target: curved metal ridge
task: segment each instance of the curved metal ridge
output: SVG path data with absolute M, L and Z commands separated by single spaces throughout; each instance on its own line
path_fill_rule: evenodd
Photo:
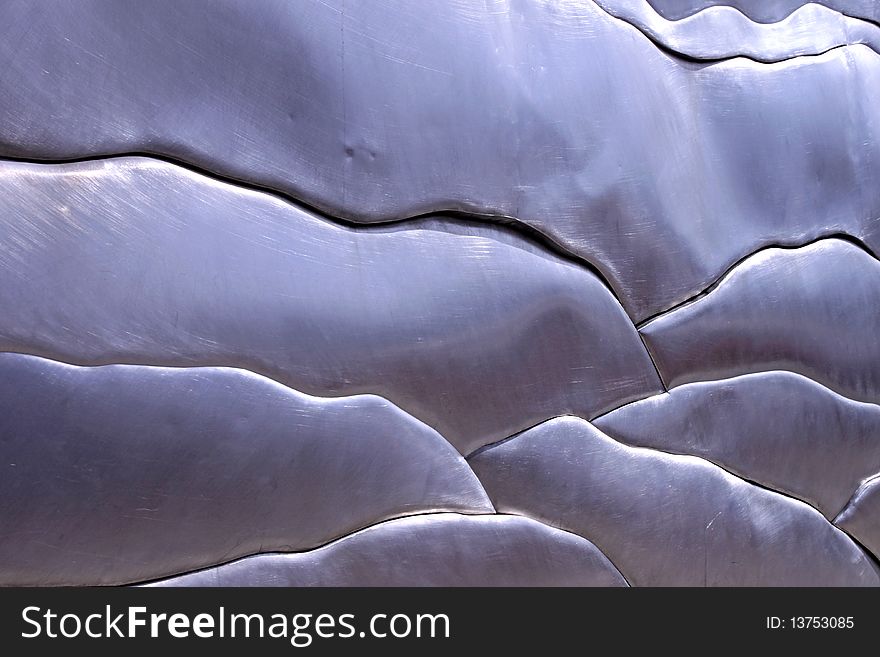
M 593 420 L 594 425 L 615 440 L 632 446 L 653 448 L 667 452 L 703 457 L 737 476 L 799 499 L 815 507 L 829 519 L 833 519 L 847 503 L 858 483 L 880 469 L 880 406 L 848 399 L 810 379 L 790 372 L 765 372 L 716 381 L 686 384 L 655 397 L 634 402 Z
M 378 231 L 417 228 L 434 220 L 477 227 L 486 225 L 532 242 L 534 246 L 584 269 L 598 278 L 619 303 L 623 304 L 617 293 L 601 271 L 592 262 L 515 217 L 456 211 L 433 212 L 385 221 L 362 223 L 331 215 L 296 198 L 283 191 L 262 186 L 247 180 L 229 178 L 220 173 L 202 168 L 195 164 L 159 153 L 129 152 L 55 160 L 40 160 L 17 157 L 0 157 L 0 176 L 4 164 L 41 167 L 50 167 L 119 161 L 124 162 L 134 159 L 155 160 L 245 191 L 271 196 L 299 211 L 306 212 L 327 221 L 349 229 L 363 231 Z M 833 230 L 827 233 L 814 236 L 804 241 L 772 242 L 744 255 L 734 262 L 717 278 L 692 296 L 641 320 L 635 326 L 639 329 L 659 317 L 698 300 L 713 290 L 746 260 L 767 249 L 796 249 L 829 239 L 849 241 L 880 261 L 873 249 L 858 235 Z
M 592 0 L 600 7 L 611 15 L 632 25 L 653 41 L 672 51 L 692 59 L 717 61 L 738 57 L 746 57 L 757 62 L 774 63 L 806 55 L 817 55 L 845 45 L 863 44 L 880 54 L 880 27 L 870 22 L 850 17 L 820 4 L 811 3 L 801 6 L 782 20 L 772 23 L 757 23 L 735 8 L 724 6 L 709 7 L 687 17 L 671 21 L 659 14 L 647 0 Z
M 693 302 L 661 316 L 639 329 L 661 374 L 670 389 L 685 383 L 729 378 L 740 374 L 783 369 L 804 375 L 849 398 L 865 402 L 880 402 L 880 343 L 872 338 L 880 331 L 880 262 L 865 250 L 846 240 L 828 239 L 795 249 L 767 249 L 746 260 L 707 294 Z
M 848 501 L 845 508 L 853 504 L 856 499 L 868 488 L 873 487 L 880 479 L 880 471 L 866 478 L 862 481 L 859 484 Z M 838 518 L 842 515 L 842 511 L 838 514 Z M 837 519 L 833 520 L 836 524 Z
M 333 216 L 365 224 L 449 210 L 518 219 L 566 250 L 596 265 L 636 322 L 674 305 L 705 287 L 736 259 L 770 242 L 808 239 L 831 230 L 849 232 L 876 246 L 880 199 L 877 144 L 880 71 L 878 56 L 866 46 L 846 46 L 814 59 L 768 65 L 735 59 L 711 66 L 698 65 L 662 54 L 640 31 L 589 3 L 511 2 L 502 13 L 463 3 L 370 3 L 344 7 L 334 1 L 244 5 L 237 1 L 120 3 L 41 3 L 39 11 L 22 2 L 0 5 L 0 59 L 9 91 L 0 105 L 0 155 L 46 160 L 131 151 L 154 152 L 290 195 Z
M 0 479 L 0 564 L 0 583 L 7 585 L 98 585 L 150 579 L 265 550 L 282 551 L 315 547 L 380 520 L 417 513 L 449 511 L 483 514 L 495 511 L 466 461 L 437 433 L 381 398 L 366 395 L 339 399 L 310 398 L 246 371 L 224 368 L 167 368 L 121 365 L 84 368 L 19 354 L 1 353 L 0 358 L 0 433 L 2 437 L 3 475 Z
M 722 6 L 738 11 L 753 21 L 761 23 L 775 23 L 783 20 L 797 10 L 806 5 L 815 4 L 821 5 L 847 16 L 877 23 L 880 19 L 880 4 L 873 0 L 648 0 L 654 10 L 668 20 L 676 20 L 689 17 L 708 8 Z
M 880 474 L 865 480 L 856 490 L 848 504 L 835 519 L 834 523 L 855 537 L 880 560 Z
M 612 426 L 606 426 L 601 420 L 631 406 L 638 407 L 642 402 L 651 401 L 670 395 L 673 391 L 667 391 L 654 397 L 634 401 L 590 420 L 571 415 L 549 418 L 527 429 L 497 441 L 481 446 L 464 457 L 468 460 L 486 451 L 511 441 L 528 432 L 554 420 L 570 418 L 587 422 L 621 445 L 652 451 L 671 456 L 683 456 L 690 457 L 714 466 L 746 484 L 802 503 L 822 514 L 849 537 L 855 544 L 866 552 L 880 573 L 880 546 L 875 539 L 868 539 L 873 547 L 869 548 L 854 531 L 866 534 L 860 524 L 873 522 L 876 512 L 872 510 L 866 513 L 859 512 L 859 519 L 855 527 L 842 526 L 837 522 L 842 513 L 833 520 L 829 509 L 823 509 L 823 504 L 814 500 L 807 494 L 797 492 L 794 488 L 775 482 L 779 477 L 771 475 L 763 479 L 752 476 L 722 460 L 681 447 L 677 449 L 665 447 L 653 435 L 654 441 L 637 442 L 612 430 Z M 877 405 L 872 403 L 859 402 L 845 397 L 806 377 L 789 372 L 768 372 L 742 375 L 726 381 L 766 375 L 779 375 L 790 376 L 816 386 L 824 393 L 842 401 L 873 412 Z M 820 469 L 815 482 L 805 482 L 817 486 L 834 477 L 829 475 L 826 459 L 826 467 Z M 844 510 L 850 507 L 858 492 L 874 478 L 870 478 L 861 484 L 856 493 L 844 506 Z M 715 382 L 699 382 L 694 384 L 687 384 L 674 390 L 681 391 L 701 385 L 708 385 Z M 655 426 L 650 424 L 643 427 L 645 436 L 650 436 L 657 430 Z M 834 473 L 844 469 L 847 464 L 834 463 L 830 468 Z M 693 421 L 699 422 L 699 418 L 684 417 L 679 420 L 686 425 Z M 754 408 L 742 408 L 742 414 L 755 413 Z M 808 411 L 804 419 L 809 420 L 813 415 L 813 411 Z M 863 436 L 870 445 L 871 436 Z M 820 493 L 817 499 L 823 497 Z M 613 420 L 607 423 L 613 424 Z M 774 461 L 773 465 L 779 465 Z
M 612 560 L 633 585 L 880 585 L 880 574 L 871 558 L 853 541 L 808 504 L 748 483 L 705 460 L 621 445 L 585 421 L 573 418 L 558 418 L 522 434 L 515 439 L 480 452 L 469 461 L 500 512 L 523 514 L 588 537 Z
M 671 455 L 683 455 L 706 460 L 747 483 L 802 501 L 818 510 L 830 519 L 837 515 L 850 499 L 849 492 L 838 507 L 838 513 L 831 513 L 827 504 L 771 481 L 779 472 L 770 471 L 767 477 L 757 477 L 731 465 L 707 449 L 698 454 L 692 442 L 682 442 L 679 446 L 663 443 L 663 438 L 675 431 L 667 425 L 671 422 L 680 422 L 684 428 L 673 438 L 688 441 L 687 433 L 694 430 L 694 420 L 706 420 L 701 416 L 694 418 L 694 412 L 663 413 L 656 405 L 695 392 L 699 395 L 705 390 L 710 403 L 708 412 L 719 411 L 718 390 L 725 386 L 758 382 L 770 386 L 771 391 L 756 391 L 753 405 L 743 403 L 739 408 L 737 429 L 748 438 L 755 438 L 751 430 L 742 426 L 742 419 L 760 421 L 768 436 L 775 432 L 775 438 L 786 438 L 778 433 L 776 424 L 767 425 L 767 416 L 778 420 L 768 411 L 757 411 L 755 407 L 762 401 L 772 403 L 780 388 L 789 385 L 805 385 L 820 393 L 871 416 L 872 425 L 880 423 L 880 409 L 877 404 L 849 399 L 811 379 L 791 372 L 780 371 L 745 374 L 725 380 L 691 383 L 657 395 L 633 401 L 593 418 L 577 418 L 588 422 L 616 441 L 629 446 L 650 449 Z M 358 403 L 386 405 L 415 424 L 424 427 L 424 431 L 445 440 L 440 434 L 386 399 L 374 394 L 361 394 L 344 397 L 320 397 L 301 392 L 272 379 L 246 369 L 220 366 L 159 366 L 147 364 L 128 364 L 80 365 L 58 361 L 31 354 L 0 352 L 0 372 L 6 357 L 21 357 L 38 365 L 43 362 L 74 369 L 102 369 L 107 368 L 152 370 L 158 373 L 179 371 L 197 378 L 228 374 L 252 380 L 260 385 L 273 386 L 297 399 L 304 398 L 318 404 L 332 407 L 334 402 L 347 409 L 355 407 Z M 852 479 L 868 481 L 875 468 L 865 458 L 865 453 L 859 452 L 848 463 L 838 459 L 830 466 L 822 453 L 813 478 L 802 484 L 826 485 L 842 467 L 857 467 L 863 474 L 845 473 Z M 828 445 L 818 446 L 839 455 L 847 448 L 874 447 L 880 452 L 880 444 L 869 439 L 880 432 L 876 427 L 863 427 L 856 438 L 863 438 L 863 445 L 841 444 L 838 449 Z M 770 458 L 772 465 L 792 465 L 791 460 L 801 455 L 801 445 L 795 443 L 803 434 L 798 430 L 792 429 L 788 432 L 796 436 L 779 447 L 791 449 L 792 454 Z M 468 459 L 483 451 L 508 441 L 547 422 L 563 417 L 578 417 L 573 414 L 546 418 L 521 431 L 475 449 L 463 458 Z M 794 414 L 793 418 L 815 423 L 815 401 L 810 415 Z M 793 401 L 806 402 L 807 392 L 787 396 Z M 709 432 L 706 437 L 719 438 L 718 432 Z M 824 493 L 843 495 L 843 490 Z M 815 494 L 821 499 L 823 490 Z M 725 441 L 731 437 L 720 436 Z
M 165 163 L 243 190 L 271 196 L 295 208 L 350 229 L 364 231 L 380 231 L 390 228 L 394 229 L 419 228 L 421 224 L 436 220 L 469 226 L 487 224 L 501 231 L 506 231 L 533 243 L 538 249 L 545 249 L 548 253 L 581 267 L 601 280 L 611 295 L 621 303 L 617 293 L 598 268 L 586 258 L 567 249 L 565 245 L 555 241 L 515 217 L 455 211 L 431 212 L 425 214 L 369 223 L 362 223 L 335 216 L 307 204 L 283 191 L 262 186 L 247 180 L 229 178 L 220 173 L 202 168 L 195 164 L 159 153 L 139 152 L 128 152 L 57 160 L 40 160 L 17 157 L 0 157 L 0 176 L 3 164 L 43 166 L 47 167 L 93 163 L 147 159 Z M 733 263 L 715 280 L 692 296 L 641 320 L 635 327 L 641 328 L 656 318 L 689 304 L 710 292 L 734 270 L 747 260 L 761 252 L 770 249 L 796 249 L 829 239 L 839 239 L 851 242 L 879 261 L 877 254 L 861 237 L 843 232 L 834 231 L 813 237 L 805 241 L 775 242 L 766 244 L 754 251 L 746 254 Z
M 784 489 L 751 477 L 705 455 L 653 445 L 631 443 L 624 437 L 619 437 L 605 431 L 595 419 L 591 420 L 574 415 L 561 415 L 545 419 L 529 428 L 478 448 L 464 457 L 469 462 L 473 458 L 490 450 L 515 440 L 531 431 L 539 429 L 545 424 L 568 420 L 585 422 L 589 424 L 612 440 L 618 443 L 622 446 L 645 450 L 672 457 L 688 457 L 720 469 L 728 475 L 746 484 L 792 500 L 810 507 L 818 513 L 823 513 L 816 504 Z M 667 393 L 661 393 L 656 396 L 633 402 L 622 407 L 627 408 L 631 405 L 661 397 Z M 620 409 L 616 409 L 599 417 L 603 418 L 614 413 Z
M 589 260 L 567 248 L 565 244 L 556 241 L 513 216 L 450 210 L 439 211 L 368 223 L 358 222 L 330 214 L 299 199 L 282 190 L 264 186 L 249 180 L 229 177 L 221 173 L 203 168 L 197 164 L 158 152 L 132 151 L 59 159 L 41 159 L 22 157 L 0 156 L 0 176 L 5 163 L 14 166 L 53 167 L 119 161 L 123 163 L 130 160 L 152 160 L 185 170 L 244 191 L 270 196 L 290 206 L 298 211 L 307 213 L 351 230 L 365 231 L 404 230 L 410 228 L 418 228 L 433 221 L 483 228 L 487 226 L 530 242 L 538 249 L 545 250 L 551 255 L 583 268 L 601 280 L 610 294 L 622 304 L 616 292 L 600 270 Z
M 559 413 L 576 412 L 586 416 L 662 390 L 655 368 L 630 319 L 598 277 L 509 231 L 439 219 L 363 231 L 329 222 L 269 195 L 234 187 L 154 159 L 130 158 L 68 165 L 5 164 L 0 170 L 0 271 L 0 308 L 0 350 L 31 353 L 78 364 L 147 363 L 158 365 L 226 365 L 257 372 L 296 389 L 324 397 L 368 392 L 380 395 L 436 429 L 462 452 Z
M 22 358 L 30 361 L 37 367 L 44 363 L 64 368 L 87 370 L 97 370 L 115 368 L 122 370 L 130 369 L 131 371 L 142 370 L 146 373 L 167 374 L 187 374 L 197 378 L 209 377 L 213 374 L 228 375 L 250 381 L 257 385 L 276 388 L 280 395 L 289 395 L 295 399 L 318 405 L 325 404 L 329 406 L 337 404 L 344 408 L 354 408 L 360 403 L 387 405 L 394 413 L 406 417 L 407 421 L 423 427 L 425 432 L 437 436 L 455 450 L 454 446 L 433 428 L 399 407 L 390 400 L 373 393 L 359 393 L 351 395 L 333 396 L 324 396 L 314 395 L 295 389 L 279 381 L 245 368 L 221 365 L 159 365 L 147 363 L 130 363 L 110 362 L 98 364 L 83 364 L 70 362 L 21 351 L 0 351 L 0 370 L 5 358 Z
M 464 516 L 453 514 L 429 514 L 385 521 L 336 540 L 329 544 L 308 552 L 253 555 L 236 561 L 146 584 L 150 586 L 627 586 L 626 580 L 598 548 L 583 537 L 523 517 L 506 515 Z
M 778 243 L 768 244 L 744 256 L 729 266 L 725 272 L 705 288 L 692 296 L 669 308 L 644 319 L 636 325 L 640 330 L 658 318 L 690 305 L 706 296 L 729 278 L 731 274 L 750 259 L 765 251 L 772 250 L 795 250 L 828 240 L 838 240 L 848 242 L 859 248 L 874 259 L 880 262 L 880 257 L 859 237 L 847 233 L 834 232 L 818 236 L 804 242 Z

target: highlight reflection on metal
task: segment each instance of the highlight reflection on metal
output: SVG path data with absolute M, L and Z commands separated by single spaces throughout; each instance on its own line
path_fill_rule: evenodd
M 879 585 L 880 542 L 880 184 L 880 3 L 866 0 L 557 0 L 504 0 L 496 3 L 327 0 L 155 0 L 0 2 L 0 528 L 0 584 L 119 584 L 157 580 L 164 585 L 618 585 L 635 584 L 768 585 Z
M 767 249 L 744 261 L 702 298 L 651 321 L 640 330 L 668 386 L 704 380 L 724 378 L 750 372 L 784 369 L 806 375 L 843 395 L 859 401 L 880 402 L 880 314 L 880 262 L 853 243 L 831 238 L 797 249 Z
M 857 490 L 849 504 L 835 521 L 837 525 L 854 536 L 876 555 L 880 555 L 880 473 L 867 481 Z
M 315 551 L 295 554 L 258 556 L 156 583 L 161 586 L 519 586 L 625 586 L 626 582 L 613 565 L 588 540 L 529 519 L 510 516 L 462 516 L 450 514 L 437 514 L 391 521 L 368 528 Z
M 436 429 L 464 453 L 560 413 L 590 416 L 663 389 L 637 332 L 613 296 L 594 274 L 559 258 L 512 232 L 439 219 L 372 230 L 354 230 L 326 221 L 269 195 L 247 191 L 159 161 L 127 159 L 59 166 L 7 164 L 0 169 L 2 206 L 0 271 L 8 283 L 0 288 L 0 306 L 16 310 L 0 316 L 0 350 L 26 352 L 82 364 L 118 362 L 170 365 L 232 365 L 258 372 L 299 390 L 319 396 L 364 393 L 382 395 Z
M 557 418 L 477 453 L 468 459 L 500 512 L 523 514 L 579 534 L 596 543 L 633 585 L 667 586 L 794 585 L 807 583 L 827 586 L 880 585 L 880 571 L 853 541 L 806 504 L 750 484 L 701 459 L 620 445 L 580 418 Z
M 798 498 L 814 506 L 831 520 L 839 513 L 862 482 L 880 471 L 880 406 L 848 400 L 811 380 L 793 373 L 778 371 L 745 375 L 727 380 L 686 384 L 661 395 L 627 405 L 595 420 L 594 425 L 611 437 L 625 444 L 703 457 L 740 476 Z

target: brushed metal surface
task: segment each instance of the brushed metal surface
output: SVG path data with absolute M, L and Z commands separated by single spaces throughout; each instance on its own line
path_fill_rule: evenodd
M 217 567 L 156 582 L 152 586 L 625 586 L 626 582 L 617 570 L 593 544 L 580 537 L 525 518 L 510 516 L 463 516 L 452 514 L 437 514 L 393 520 L 362 530 L 316 550 L 306 553 L 259 555 Z
M 816 55 L 841 46 L 862 43 L 880 54 L 880 26 L 867 21 L 845 15 L 821 4 L 809 3 L 797 8 L 779 22 L 767 23 L 755 22 L 736 8 L 728 6 L 712 6 L 677 20 L 668 20 L 656 11 L 647 0 L 595 0 L 597 4 L 614 16 L 634 25 L 658 44 L 684 56 L 696 59 L 721 59 L 741 56 L 763 62 L 776 62 L 803 55 Z
M 705 458 L 740 476 L 806 501 L 831 520 L 842 510 L 861 481 L 880 471 L 880 406 L 852 401 L 807 378 L 788 372 L 768 372 L 745 375 L 720 381 L 685 384 L 667 393 L 630 404 L 594 420 L 593 424 L 610 437 L 629 445 Z
M 0 350 L 32 353 L 78 364 L 222 365 L 248 369 L 310 394 L 327 396 L 362 393 L 380 394 L 437 430 L 464 453 L 563 412 L 591 416 L 662 389 L 651 360 L 630 320 L 600 279 L 508 230 L 440 220 L 363 231 L 334 224 L 269 195 L 246 190 L 144 157 L 69 165 L 1 164 L 0 174 L 0 306 Z
M 880 342 L 876 338 L 880 329 L 880 262 L 853 243 L 830 238 L 798 249 L 766 249 L 742 262 L 705 296 L 659 317 L 640 328 L 642 334 L 667 385 L 671 387 L 690 382 L 726 378 L 744 373 L 774 370 L 793 371 L 817 381 L 843 395 L 859 401 L 880 402 Z
M 856 490 L 850 503 L 835 520 L 836 524 L 855 537 L 878 558 L 880 558 L 880 474 L 866 481 Z
M 589 0 L 558 3 L 517 0 L 495 6 L 470 3 L 304 1 L 174 0 L 8 2 L 0 4 L 0 68 L 4 73 L 0 110 L 0 157 L 69 158 L 132 151 L 162 153 L 235 178 L 279 189 L 335 215 L 366 223 L 449 209 L 518 218 L 599 267 L 634 319 L 641 321 L 700 292 L 742 256 L 773 243 L 795 244 L 834 232 L 848 232 L 877 245 L 880 206 L 880 57 L 864 45 L 848 46 L 823 55 L 766 65 L 740 58 L 708 66 L 679 60 L 661 51 L 637 29 L 611 16 Z
M 3 456 L 0 484 L 0 585 L 115 584 L 150 579 L 208 566 L 257 552 L 307 549 L 389 517 L 434 511 L 493 512 L 492 505 L 464 459 L 435 432 L 377 396 L 317 400 L 245 371 L 223 368 L 164 368 L 119 365 L 91 368 L 74 367 L 31 356 L 0 353 L 0 446 Z
M 782 20 L 798 8 L 813 3 L 829 7 L 847 15 L 880 22 L 880 3 L 875 0 L 647 0 L 657 11 L 667 19 L 674 20 L 688 16 L 708 7 L 717 6 L 727 6 L 734 7 L 748 16 L 753 20 L 768 23 Z
M 633 585 L 686 586 L 879 585 L 880 575 L 869 557 L 852 541 L 813 508 L 797 500 L 754 486 L 699 458 L 630 447 L 617 443 L 587 422 L 576 418 L 557 418 L 475 454 L 469 460 L 499 512 L 522 514 L 582 535 L 595 543 Z
M 170 585 L 625 585 L 606 553 L 634 585 L 880 585 L 880 426 L 880 138 L 880 3 L 872 0 L 501 0 L 484 3 L 392 0 L 43 0 L 9 0 L 0 11 L 0 584 L 117 584 L 159 580 Z

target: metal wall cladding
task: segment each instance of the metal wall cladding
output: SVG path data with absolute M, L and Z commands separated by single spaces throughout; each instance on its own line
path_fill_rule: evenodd
M 338 585 L 869 585 L 880 585 L 880 263 L 880 31 L 878 3 L 865 1 L 515 0 L 495 2 L 316 1 L 49 2 L 0 5 L 0 525 L 0 584 Z

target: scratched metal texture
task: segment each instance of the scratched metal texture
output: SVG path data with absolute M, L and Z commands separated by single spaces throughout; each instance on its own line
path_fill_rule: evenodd
M 880 3 L 869 0 L 517 0 L 418 2 L 402 0 L 84 0 L 8 1 L 0 12 L 0 585 L 343 586 L 880 585 L 880 150 Z
M 136 151 L 163 155 L 233 178 L 279 190 L 340 218 L 365 223 L 397 220 L 445 209 L 516 220 L 599 268 L 633 318 L 639 322 L 700 292 L 740 259 L 769 242 L 794 243 L 841 231 L 877 246 L 880 211 L 880 116 L 880 56 L 866 44 L 843 45 L 817 57 L 796 57 L 768 65 L 741 57 L 698 63 L 661 49 L 638 29 L 588 0 L 511 0 L 507 2 L 372 0 L 363 1 L 123 0 L 44 1 L 0 3 L 0 58 L 5 90 L 0 109 L 0 154 L 37 159 L 75 158 Z M 821 23 L 800 28 L 821 37 Z
M 516 233 L 437 218 L 392 226 L 357 230 L 333 223 L 278 199 L 213 180 L 166 163 L 137 157 L 68 165 L 8 164 L 0 170 L 0 195 L 5 199 L 0 266 L 18 276 L 16 284 L 0 287 L 0 305 L 18 310 L 0 317 L 0 350 L 33 353 L 80 364 L 232 365 L 249 369 L 309 394 L 327 396 L 360 393 L 380 394 L 432 426 L 464 453 L 559 414 L 571 413 L 591 417 L 621 404 L 661 391 L 663 386 L 635 328 L 610 291 L 595 274 L 537 247 Z

